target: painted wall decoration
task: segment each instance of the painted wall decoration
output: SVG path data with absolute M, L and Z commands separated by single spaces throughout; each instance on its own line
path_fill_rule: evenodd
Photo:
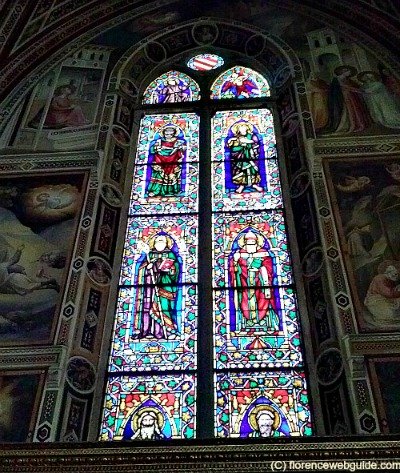
M 346 40 L 333 30 L 325 29 L 309 31 L 307 35 L 309 50 L 304 53 L 307 76 L 307 89 L 310 108 L 313 118 L 315 130 L 318 136 L 340 135 L 351 134 L 398 133 L 400 129 L 400 80 L 377 57 L 373 56 L 359 45 Z
M 95 128 L 97 112 L 99 106 L 101 89 L 104 72 L 101 68 L 78 67 L 72 66 L 64 66 L 51 72 L 39 82 L 25 106 L 22 119 L 22 126 L 15 139 L 14 146 L 30 147 L 40 149 L 61 150 L 84 149 L 94 145 L 96 137 Z
M 325 166 L 331 201 L 334 207 L 336 223 L 357 313 L 359 324 L 362 329 L 380 331 L 400 329 L 400 280 L 399 276 L 400 266 L 400 232 L 398 223 L 400 208 L 400 162 L 397 156 L 390 156 L 383 158 L 364 157 L 356 158 L 328 159 Z
M 375 357 L 367 359 L 368 367 L 371 377 L 372 387 L 378 412 L 379 423 L 383 433 L 400 433 L 400 428 L 398 420 L 400 416 L 400 401 L 398 395 L 400 388 L 400 359 L 397 355 L 396 357 Z
M 99 92 L 99 87 L 102 74 L 102 70 L 90 70 L 83 68 L 64 67 L 61 71 L 57 81 L 43 81 L 40 85 L 37 92 L 33 98 L 26 119 L 26 127 L 31 128 L 58 129 L 68 127 L 79 127 L 93 123 L 95 117 Z M 50 96 L 50 104 L 48 102 Z
M 81 173 L 8 176 L 0 179 L 0 322 L 0 345 L 42 343 L 50 341 L 61 297 L 79 219 L 86 178 L 85 174 Z
M 95 283 L 101 286 L 107 285 L 111 282 L 112 270 L 110 266 L 107 262 L 100 258 L 96 257 L 89 258 L 87 265 L 87 273 L 90 279 Z
M 38 372 L 0 372 L 0 442 L 26 442 L 30 439 L 34 425 L 34 421 L 35 409 L 40 398 L 40 388 L 43 376 Z

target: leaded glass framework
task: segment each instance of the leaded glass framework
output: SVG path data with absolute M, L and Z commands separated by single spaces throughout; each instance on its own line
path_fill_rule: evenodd
M 176 71 L 164 73 L 151 83 L 143 94 L 144 113 L 139 127 L 119 288 L 107 383 L 101 439 L 184 439 L 215 436 L 245 438 L 310 435 L 312 431 L 297 301 L 283 203 L 273 110 L 257 99 L 270 96 L 269 84 L 261 74 L 248 68 L 235 65 L 219 75 L 210 86 L 213 113 L 209 107 L 210 103 L 191 77 Z M 170 102 L 177 103 L 173 113 L 163 113 L 156 105 Z M 233 99 L 229 110 L 216 106 L 216 99 Z M 190 102 L 196 100 L 200 105 L 195 112 Z M 168 84 L 175 90 L 168 97 Z

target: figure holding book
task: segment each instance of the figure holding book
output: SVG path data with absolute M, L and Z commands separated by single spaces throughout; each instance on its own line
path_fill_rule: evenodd
M 178 284 L 180 277 L 180 259 L 177 253 L 173 239 L 162 231 L 150 239 L 149 246 L 142 245 L 142 256 L 139 260 L 138 277 L 138 284 L 142 286 L 138 288 L 136 301 L 135 320 L 134 325 L 136 338 L 146 338 L 167 339 L 176 335 L 177 331 L 176 319 L 178 298 L 180 294 Z

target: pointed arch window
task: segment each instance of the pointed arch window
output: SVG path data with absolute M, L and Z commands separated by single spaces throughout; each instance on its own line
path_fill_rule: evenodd
M 273 112 L 257 99 L 271 96 L 268 82 L 261 74 L 246 67 L 234 66 L 219 75 L 201 99 L 198 84 L 187 75 L 176 71 L 165 73 L 150 84 L 143 94 L 144 114 L 140 124 L 122 265 L 101 432 L 101 440 L 134 439 L 158 439 L 206 437 L 238 437 L 242 438 L 311 435 L 311 423 L 297 305 L 282 197 Z M 157 109 L 157 104 L 178 102 L 182 110 L 169 113 Z M 233 99 L 229 108 L 214 104 L 221 98 Z M 181 95 L 183 84 L 190 89 L 190 95 Z M 190 101 L 196 101 L 202 105 L 193 110 Z M 168 96 L 168 84 L 176 90 Z

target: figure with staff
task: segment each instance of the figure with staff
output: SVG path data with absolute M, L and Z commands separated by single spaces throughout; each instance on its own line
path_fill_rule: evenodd
M 164 232 L 160 232 L 149 240 L 149 244 L 141 243 L 138 248 L 142 255 L 138 262 L 138 268 L 137 273 L 139 286 L 136 301 L 134 327 L 134 333 L 137 338 L 146 338 L 167 339 L 173 337 L 177 334 L 177 314 L 180 291 L 178 284 L 180 280 L 180 258 L 176 249 L 176 245 L 171 237 Z

